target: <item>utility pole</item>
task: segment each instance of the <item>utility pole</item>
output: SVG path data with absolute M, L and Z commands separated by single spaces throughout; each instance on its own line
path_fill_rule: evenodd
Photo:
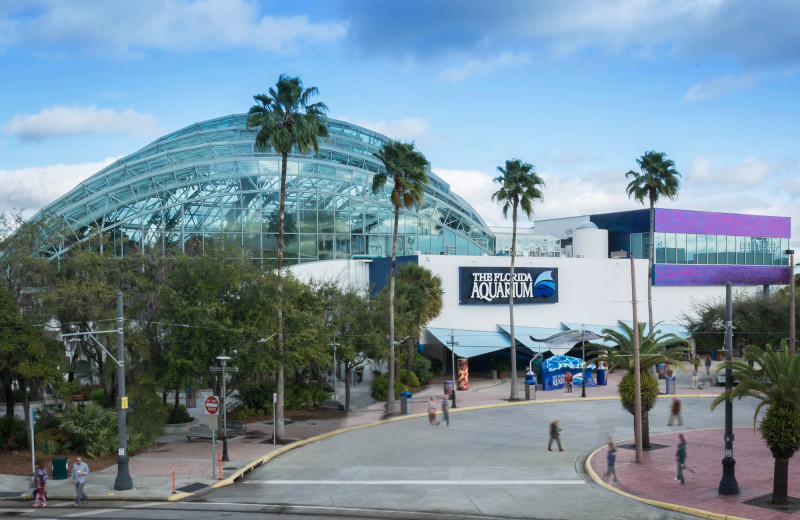
M 584 330 L 584 324 L 581 324 L 581 332 L 582 354 L 582 362 L 583 360 L 582 367 L 582 390 L 581 397 L 584 398 L 586 397 L 586 392 L 585 390 L 586 386 L 585 382 L 586 376 L 586 366 L 587 366 L 585 358 L 585 353 Z
M 123 297 L 122 292 L 117 292 L 116 296 L 117 312 L 117 351 L 118 409 L 118 435 L 119 439 L 118 464 L 118 470 L 114 485 L 114 490 L 128 490 L 133 489 L 133 483 L 129 471 L 129 458 L 127 454 L 127 440 L 126 423 L 128 403 L 125 386 L 124 355 L 124 330 Z
M 449 344 L 451 349 L 451 360 L 453 377 L 452 400 L 451 408 L 457 408 L 456 403 L 456 391 L 457 377 L 455 369 L 455 362 L 454 349 L 459 343 L 455 341 L 454 337 L 454 333 L 451 328 L 450 340 Z
M 334 390 L 333 395 L 334 401 L 336 401 L 337 391 L 336 393 L 337 373 L 337 348 L 341 344 L 333 342 L 329 344 L 333 349 L 333 388 Z
M 789 353 L 790 357 L 794 356 L 796 347 L 795 312 L 795 286 L 794 259 L 793 261 L 794 250 L 785 250 L 785 253 L 789 254 L 790 270 L 790 310 L 789 325 L 790 329 L 789 342 Z
M 723 475 L 719 485 L 718 492 L 723 495 L 732 495 L 739 494 L 739 487 L 735 477 L 735 462 L 732 451 L 734 436 L 732 430 L 732 399 L 728 398 L 725 402 L 725 432 L 724 436 L 725 448 L 725 456 L 722 461 L 723 471 Z M 726 360 L 729 364 L 732 360 L 732 287 L 731 282 L 727 282 L 726 287 L 726 303 L 725 340 Z M 729 365 L 726 369 L 726 392 L 732 390 L 732 373 Z
M 634 368 L 634 390 L 635 394 L 634 413 L 634 426 L 636 457 L 636 462 L 641 463 L 643 459 L 642 448 L 642 426 L 641 403 L 641 376 L 640 372 L 639 329 L 636 290 L 635 267 L 635 262 L 633 254 L 630 254 L 631 264 L 632 296 L 633 316 Z

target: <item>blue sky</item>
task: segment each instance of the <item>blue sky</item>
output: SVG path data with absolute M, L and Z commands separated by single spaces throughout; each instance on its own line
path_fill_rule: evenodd
M 0 212 L 22 207 L 30 215 L 112 161 L 133 152 L 162 135 L 198 121 L 249 110 L 253 95 L 268 90 L 282 73 L 301 76 L 306 86 L 317 86 L 331 116 L 359 124 L 401 140 L 414 140 L 436 171 L 491 224 L 503 224 L 501 211 L 490 199 L 497 166 L 514 157 L 532 163 L 546 182 L 544 203 L 535 207 L 536 219 L 637 208 L 625 193 L 625 172 L 636 167 L 635 159 L 650 149 L 667 153 L 683 176 L 679 199 L 661 206 L 793 217 L 793 237 L 800 237 L 800 25 L 800 3 L 792 0 L 558 1 L 377 1 L 119 0 L 112 2 L 64 0 L 0 1 Z

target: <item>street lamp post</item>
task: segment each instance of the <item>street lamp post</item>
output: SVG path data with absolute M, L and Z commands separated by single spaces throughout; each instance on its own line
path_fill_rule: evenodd
M 739 494 L 739 487 L 735 477 L 735 462 L 732 452 L 734 436 L 732 430 L 732 399 L 728 398 L 725 402 L 725 432 L 724 436 L 725 448 L 725 456 L 722 461 L 723 469 L 723 475 L 719 485 L 718 492 L 724 495 L 732 495 Z M 726 307 L 725 338 L 726 360 L 729 364 L 732 360 L 732 286 L 730 281 L 726 285 Z M 726 369 L 726 392 L 732 390 L 732 373 L 729 365 Z
M 794 259 L 793 261 L 794 250 L 789 249 L 784 252 L 789 255 L 790 271 L 790 310 L 789 325 L 790 329 L 789 344 L 789 355 L 794 357 L 796 344 L 795 343 L 795 278 L 794 269 Z
M 211 370 L 215 372 L 221 372 L 222 376 L 222 407 L 223 417 L 222 434 L 223 446 L 222 461 L 227 462 L 229 461 L 227 439 L 227 427 L 226 414 L 227 404 L 226 381 L 226 371 L 238 372 L 238 367 L 227 367 L 227 361 L 231 359 L 230 357 L 225 355 L 225 350 L 222 355 L 215 358 L 220 361 L 221 367 L 212 367 Z
M 582 390 L 581 397 L 585 398 L 586 396 L 585 386 L 586 372 L 585 348 L 584 335 L 584 325 L 582 323 L 581 328 L 582 357 Z
M 333 342 L 329 344 L 333 349 L 333 397 L 336 402 L 337 391 L 336 393 L 337 373 L 337 348 L 341 344 Z
M 451 408 L 457 408 L 456 403 L 456 393 L 457 377 L 455 367 L 455 362 L 454 347 L 459 343 L 455 341 L 454 337 L 454 333 L 451 328 L 450 340 L 449 344 L 451 348 L 451 362 L 453 377 L 452 397 L 452 401 Z

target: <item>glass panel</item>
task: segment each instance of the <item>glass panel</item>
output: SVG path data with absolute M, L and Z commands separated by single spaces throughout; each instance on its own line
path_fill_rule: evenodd
M 732 264 L 730 265 L 736 264 L 737 245 L 735 236 L 726 236 L 727 246 L 727 264 Z
M 688 264 L 697 264 L 697 236 L 694 234 L 687 234 L 686 260 Z
M 366 248 L 365 250 L 366 245 L 365 240 L 363 235 L 358 235 L 354 236 L 351 236 L 351 254 L 366 254 Z
M 666 263 L 672 264 L 676 263 L 676 235 L 673 233 L 665 233 L 666 253 Z
M 763 265 L 764 238 L 754 238 L 753 241 L 754 265 Z
M 686 256 L 686 234 L 675 234 L 676 250 L 676 263 L 681 264 L 687 263 Z
M 665 263 L 666 253 L 666 242 L 665 233 L 655 233 L 655 258 L 654 263 Z
M 248 258 L 260 258 L 262 249 L 261 244 L 261 235 L 254 233 L 244 233 L 242 247 L 243 257 Z
M 334 211 L 328 211 L 320 210 L 318 213 L 318 225 L 320 233 L 330 233 L 334 231 Z
M 466 239 L 464 237 L 458 236 L 457 239 L 457 250 L 459 255 L 464 255 L 468 254 L 468 243 Z
M 747 265 L 754 265 L 754 252 L 756 241 L 759 239 L 748 237 L 741 237 L 744 242 L 745 256 L 745 261 Z
M 337 259 L 345 259 L 349 258 L 350 252 L 350 241 L 349 237 L 336 236 L 335 245 L 336 249 L 335 251 Z
M 707 244 L 708 260 L 708 264 L 717 264 L 717 244 L 718 240 L 716 235 L 707 235 Z
M 317 244 L 316 235 L 310 234 L 300 234 L 300 258 L 317 258 Z
M 697 244 L 698 252 L 698 264 L 704 264 L 711 263 L 710 252 L 708 249 L 708 243 L 710 242 L 707 235 L 702 235 L 698 234 L 697 237 L 698 246 Z
M 642 243 L 642 234 L 631 234 L 630 239 L 630 250 L 632 253 L 634 258 L 643 258 Z
M 643 233 L 642 236 L 642 258 L 649 258 L 650 238 L 649 233 Z
M 299 229 L 301 233 L 310 233 L 317 234 L 317 212 L 312 210 L 307 210 L 305 211 L 297 211 L 300 215 Z
M 789 260 L 788 256 L 784 253 L 789 247 L 789 239 L 785 238 L 781 238 L 781 247 L 780 252 L 782 256 L 781 266 L 782 265 L 789 265 Z
M 299 239 L 297 234 L 284 234 L 284 258 L 297 258 L 298 254 Z

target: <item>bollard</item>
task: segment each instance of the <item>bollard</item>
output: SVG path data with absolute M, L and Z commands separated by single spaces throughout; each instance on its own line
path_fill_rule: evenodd
M 172 467 L 172 494 L 176 494 L 175 483 L 175 466 L 173 462 Z
M 221 459 L 221 453 L 217 453 L 218 459 L 219 476 L 219 480 L 222 480 L 222 476 Z

